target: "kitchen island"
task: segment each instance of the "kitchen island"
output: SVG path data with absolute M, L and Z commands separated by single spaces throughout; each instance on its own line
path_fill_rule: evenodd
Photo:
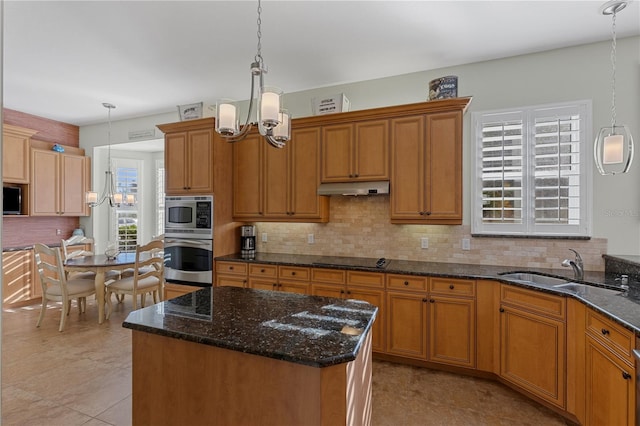
M 371 330 L 378 308 L 365 302 L 232 287 L 208 288 L 132 312 L 122 326 L 132 329 L 133 424 L 173 425 L 177 424 L 308 425 L 369 424 L 371 412 Z

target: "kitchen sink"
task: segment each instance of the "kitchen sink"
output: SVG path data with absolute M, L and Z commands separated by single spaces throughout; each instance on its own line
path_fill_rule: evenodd
M 564 284 L 569 282 L 571 280 L 564 278 L 553 277 L 549 276 L 535 273 L 525 272 L 520 272 L 516 273 L 509 273 L 501 274 L 501 277 L 513 280 L 543 285 L 555 286 L 559 284 Z
M 615 289 L 599 287 L 580 283 L 569 282 L 569 283 L 554 285 L 553 287 L 561 290 L 565 290 L 578 295 L 579 296 L 608 296 L 617 295 L 622 293 L 622 291 Z

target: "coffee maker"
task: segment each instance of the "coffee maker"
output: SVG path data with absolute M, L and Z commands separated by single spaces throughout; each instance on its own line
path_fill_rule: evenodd
M 242 225 L 241 228 L 241 258 L 254 259 L 256 252 L 256 227 L 253 225 Z

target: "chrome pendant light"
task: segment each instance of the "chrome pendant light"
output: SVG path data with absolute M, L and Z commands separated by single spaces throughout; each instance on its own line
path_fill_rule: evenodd
M 112 170 L 111 151 L 111 110 L 115 108 L 115 105 L 108 103 L 101 104 L 108 109 L 108 122 L 109 126 L 108 135 L 108 168 L 105 172 L 105 182 L 103 190 L 99 198 L 97 192 L 90 191 L 86 192 L 85 197 L 86 203 L 91 207 L 96 207 L 107 201 L 110 207 L 119 207 L 122 205 L 133 205 L 135 202 L 135 198 L 133 194 L 125 194 L 117 192 L 114 177 Z
M 632 136 L 627 125 L 616 124 L 616 94 L 615 90 L 616 80 L 616 14 L 627 6 L 627 1 L 612 0 L 604 4 L 601 9 L 602 14 L 612 16 L 612 45 L 611 52 L 612 74 L 612 83 L 611 126 L 601 128 L 594 143 L 594 158 L 600 174 L 605 175 L 612 175 L 628 172 L 632 162 L 634 154 L 634 145 Z
M 257 52 L 251 65 L 251 92 L 247 116 L 244 124 L 239 129 L 238 107 L 234 101 L 226 99 L 217 101 L 215 130 L 230 142 L 236 142 L 245 138 L 253 126 L 257 124 L 259 132 L 267 141 L 271 145 L 277 148 L 283 148 L 290 137 L 290 114 L 281 106 L 281 90 L 274 87 L 264 86 L 264 76 L 267 72 L 261 53 L 261 1 L 258 0 L 257 17 Z M 257 99 L 257 123 L 251 122 L 255 99 Z

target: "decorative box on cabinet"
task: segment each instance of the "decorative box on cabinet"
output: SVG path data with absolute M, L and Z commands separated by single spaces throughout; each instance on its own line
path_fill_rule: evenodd
M 385 275 L 381 273 L 320 268 L 311 268 L 311 291 L 312 295 L 349 299 L 363 300 L 379 308 L 378 313 L 372 329 L 372 348 L 374 352 L 385 352 L 384 334 L 385 316 L 385 294 L 384 289 Z
M 322 170 L 321 179 L 322 183 L 339 182 L 389 180 L 389 121 L 384 119 L 363 121 L 352 124 L 347 123 L 326 126 L 322 127 Z
M 13 183 L 28 184 L 30 179 L 30 152 L 31 137 L 38 132 L 36 131 L 12 125 L 3 124 L 2 171 L 3 183 Z
M 60 153 L 51 150 L 37 149 L 31 149 L 31 175 L 29 211 L 30 216 L 88 216 L 88 209 L 85 200 L 85 193 L 89 187 L 90 163 L 87 157 L 66 152 Z

